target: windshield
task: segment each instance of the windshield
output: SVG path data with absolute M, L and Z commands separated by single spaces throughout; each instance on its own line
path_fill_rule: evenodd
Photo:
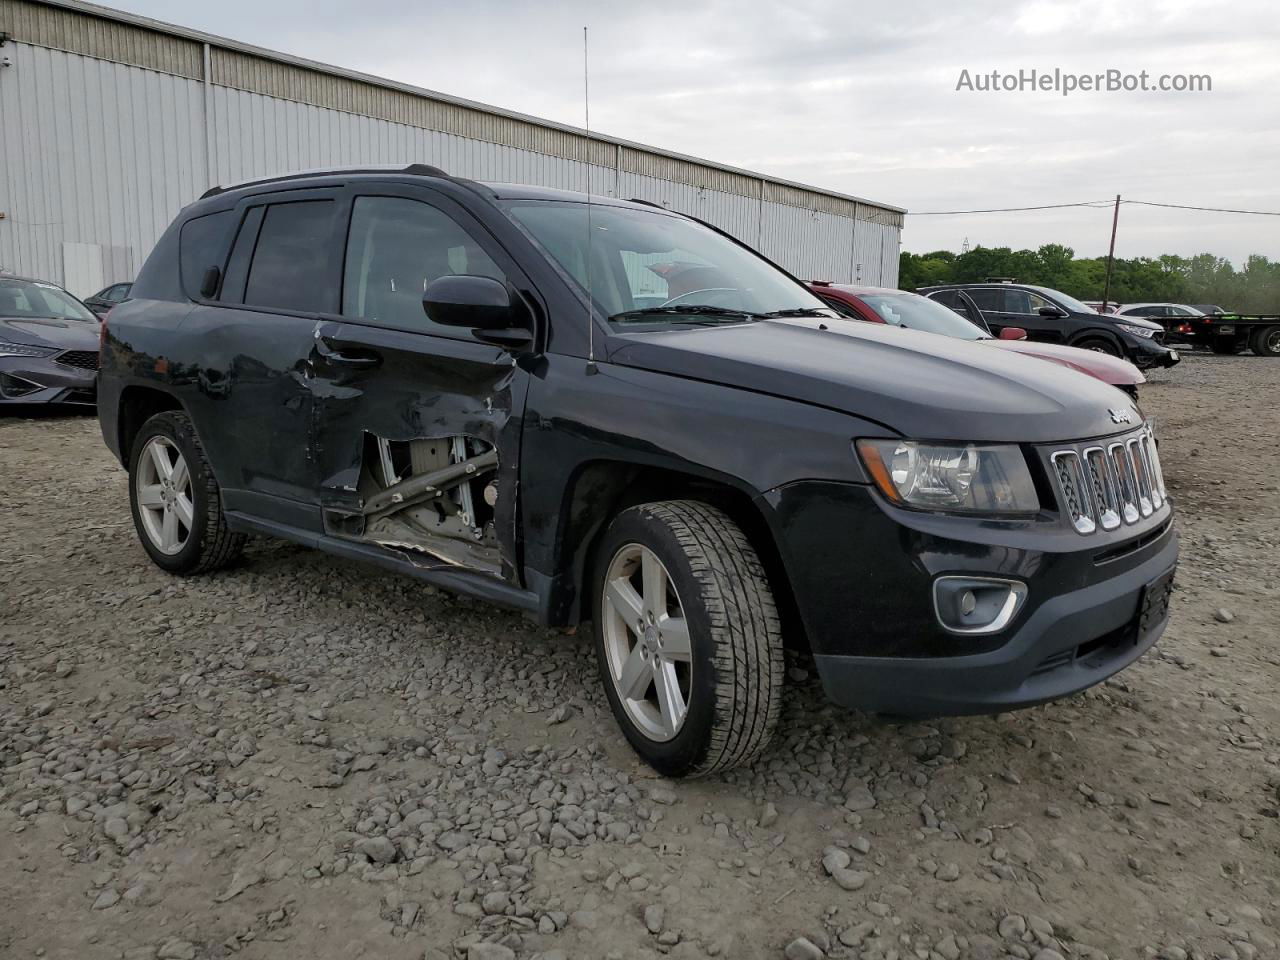
M 557 264 L 585 290 L 589 287 L 594 304 L 615 326 L 645 324 L 698 324 L 738 322 L 764 315 L 807 313 L 830 315 L 830 310 L 806 289 L 746 249 L 696 222 L 667 214 L 607 205 L 591 205 L 588 245 L 588 206 L 579 202 L 526 201 L 508 204 L 509 214 L 527 230 Z
M 962 316 L 945 306 L 922 296 L 904 292 L 889 294 L 857 294 L 858 298 L 869 307 L 888 324 L 967 340 L 990 339 L 987 334 Z
M 96 317 L 74 297 L 54 285 L 29 281 L 0 279 L 0 317 L 31 319 L 69 319 L 96 322 Z
M 1091 314 L 1097 311 L 1072 297 L 1054 289 L 1039 287 L 1031 287 L 1029 288 L 1040 292 L 1056 301 L 1063 308 L 1073 313 L 1080 313 Z

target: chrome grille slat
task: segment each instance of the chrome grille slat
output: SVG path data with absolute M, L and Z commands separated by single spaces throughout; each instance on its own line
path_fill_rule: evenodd
M 1055 452 L 1051 459 L 1054 465 L 1060 490 L 1064 497 L 1064 507 L 1075 529 L 1082 534 L 1092 533 L 1096 527 L 1093 512 L 1093 499 L 1085 482 L 1079 455 L 1074 450 Z
M 1101 527 L 1105 530 L 1113 530 L 1121 525 L 1119 495 L 1107 467 L 1105 450 L 1101 447 L 1089 447 L 1084 450 L 1084 458 L 1094 498 L 1096 516 Z
M 1075 530 L 1084 536 L 1099 531 L 1113 531 L 1152 516 L 1166 505 L 1168 500 L 1151 425 L 1146 424 L 1138 430 L 1101 443 L 1070 445 L 1048 451 L 1051 471 L 1063 514 Z
M 1145 458 L 1141 450 L 1138 438 L 1131 438 L 1124 443 L 1133 469 L 1136 482 L 1135 488 L 1138 496 L 1138 503 L 1141 515 L 1148 518 L 1154 511 L 1151 494 L 1150 480 L 1147 472 Z
M 1133 467 L 1126 445 L 1122 442 L 1114 442 L 1108 446 L 1108 459 L 1120 491 L 1122 518 L 1126 524 L 1136 523 L 1140 517 L 1136 487 L 1136 477 L 1133 472 Z

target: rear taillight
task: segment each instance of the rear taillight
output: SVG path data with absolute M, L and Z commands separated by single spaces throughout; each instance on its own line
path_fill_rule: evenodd
M 100 319 L 99 342 L 99 358 L 101 366 L 101 357 L 106 345 L 108 330 L 108 321 L 111 311 L 109 309 Z

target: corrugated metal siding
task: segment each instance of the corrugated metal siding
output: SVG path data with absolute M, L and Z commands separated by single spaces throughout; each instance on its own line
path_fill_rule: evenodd
M 98 17 L 89 17 L 74 11 L 18 0 L 0 0 L 0 29 L 9 32 L 17 41 L 196 79 L 203 77 L 201 44 L 185 39 Z
M 196 80 L 23 43 L 9 44 L 15 66 L 0 72 L 0 129 L 30 131 L 26 136 L 0 138 L 0 212 L 0 267 L 57 280 L 63 278 L 62 243 L 100 244 L 105 264 L 128 263 L 130 270 L 111 279 L 130 278 L 173 215 L 208 187 L 314 167 L 368 163 L 426 162 L 468 178 L 587 190 L 588 164 L 555 153 L 279 97 L 210 84 L 209 163 L 206 169 L 204 85 Z M 594 194 L 643 199 L 705 220 L 754 246 L 800 277 L 893 285 L 896 277 L 900 213 L 656 154 L 595 142 L 589 182 Z
M 214 84 L 283 99 L 495 143 L 562 158 L 585 161 L 589 156 L 596 164 L 613 166 L 615 155 L 614 145 L 576 134 L 393 89 L 218 48 L 211 50 L 211 73 Z
M 63 278 L 62 243 L 90 243 L 102 246 L 105 263 L 128 266 L 111 280 L 130 279 L 176 212 L 205 188 L 201 84 L 183 78 L 20 43 L 5 46 L 14 64 L 0 73 L 0 130 L 23 131 L 21 136 L 0 136 L 0 209 L 7 215 L 0 223 L 0 267 L 19 273 L 58 280 Z

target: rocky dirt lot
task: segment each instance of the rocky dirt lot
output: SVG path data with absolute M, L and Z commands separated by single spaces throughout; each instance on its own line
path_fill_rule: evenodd
M 829 708 L 804 663 L 793 663 L 787 709 L 773 748 L 756 766 L 713 781 L 666 783 L 636 761 L 613 724 L 584 639 L 534 627 L 519 616 L 282 543 L 256 542 L 238 567 L 207 578 L 176 580 L 151 565 L 134 539 L 123 472 L 105 451 L 93 418 L 0 419 L 0 957 L 509 959 L 854 957 L 863 960 L 1276 957 L 1280 938 L 1280 649 L 1280 363 L 1248 357 L 1194 357 L 1145 388 L 1143 406 L 1159 418 L 1165 471 L 1179 507 L 1184 550 L 1173 623 L 1159 647 L 1111 683 L 1065 702 L 999 717 L 901 723 Z

